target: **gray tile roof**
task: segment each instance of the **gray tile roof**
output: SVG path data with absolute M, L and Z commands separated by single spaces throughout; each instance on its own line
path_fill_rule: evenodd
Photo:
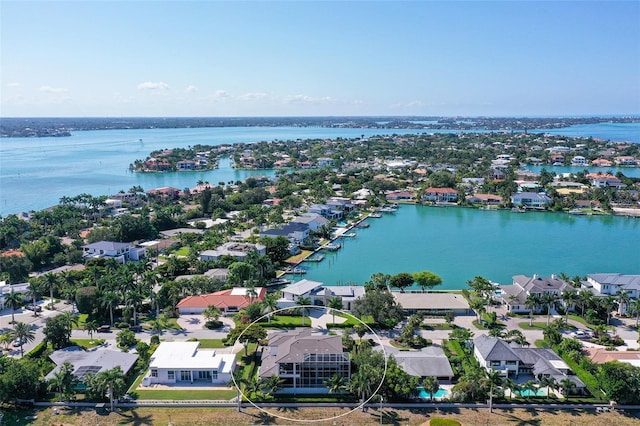
M 474 345 L 486 361 L 520 361 L 520 359 L 512 350 L 507 343 L 497 338 L 490 337 L 483 334 L 474 339 Z
M 599 283 L 604 284 L 608 284 L 617 286 L 621 289 L 628 290 L 640 290 L 640 275 L 628 275 L 617 273 L 602 273 L 598 274 L 591 274 L 587 275 L 587 277 Z
M 322 282 L 313 281 L 311 280 L 304 279 L 285 287 L 282 291 L 285 293 L 289 293 L 298 296 L 300 296 L 310 292 L 323 286 Z
M 454 375 L 450 364 L 446 356 L 441 348 L 432 346 L 419 351 L 400 352 L 393 355 L 400 367 L 408 374 L 413 376 L 424 377 L 430 376 L 437 377 L 453 377 Z
M 138 355 L 124 352 L 104 349 L 97 349 L 86 351 L 82 348 L 77 346 L 73 346 L 53 352 L 49 357 L 57 365 L 45 378 L 47 380 L 54 376 L 64 362 L 70 362 L 74 367 L 74 374 L 80 378 L 88 372 L 97 373 L 102 371 L 106 371 L 119 366 L 125 374 L 133 367 L 138 358 Z
M 312 334 L 312 329 L 304 329 L 281 332 L 276 332 L 268 336 L 269 342 L 268 347 L 263 350 L 262 357 L 262 361 L 259 372 L 260 377 L 269 377 L 278 374 L 278 363 L 298 363 L 303 361 L 306 354 L 316 353 L 317 354 L 343 354 L 342 340 L 340 336 L 332 336 L 316 334 Z

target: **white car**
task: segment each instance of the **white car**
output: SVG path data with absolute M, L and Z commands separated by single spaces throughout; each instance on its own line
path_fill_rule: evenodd
M 16 338 L 12 343 L 12 346 L 15 347 L 20 347 L 25 343 L 27 342 L 20 338 Z

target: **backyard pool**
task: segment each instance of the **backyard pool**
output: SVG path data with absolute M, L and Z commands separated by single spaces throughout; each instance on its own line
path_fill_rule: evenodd
M 537 391 L 533 391 L 528 389 L 526 390 L 518 391 L 518 392 L 521 396 L 526 397 L 536 396 L 538 397 L 547 395 L 546 391 L 543 389 L 538 389 Z
M 448 395 L 449 392 L 445 389 L 441 388 L 439 388 L 437 392 L 432 396 L 435 398 L 442 398 Z M 420 392 L 419 397 L 423 399 L 431 399 L 431 394 L 425 391 L 424 388 L 420 387 L 421 388 L 418 388 Z

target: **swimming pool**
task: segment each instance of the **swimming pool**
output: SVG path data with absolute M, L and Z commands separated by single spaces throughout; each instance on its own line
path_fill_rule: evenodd
M 432 396 L 435 398 L 441 398 L 445 397 L 449 393 L 446 389 L 440 388 L 439 388 L 437 392 Z M 419 389 L 420 393 L 419 392 L 419 397 L 423 399 L 431 399 L 431 394 L 425 391 L 424 388 L 421 387 L 417 389 Z
M 526 390 L 518 391 L 519 394 L 524 397 L 535 396 L 545 396 L 547 395 L 546 390 L 545 390 L 541 388 L 536 391 L 532 391 L 528 389 Z

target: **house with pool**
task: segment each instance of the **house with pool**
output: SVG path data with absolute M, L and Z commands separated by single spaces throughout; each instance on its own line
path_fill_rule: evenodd
M 499 372 L 502 376 L 517 378 L 522 376 L 539 380 L 543 377 L 552 377 L 559 383 L 564 379 L 569 378 L 574 384 L 576 393 L 585 393 L 586 386 L 574 373 L 564 361 L 552 349 L 521 347 L 512 343 L 508 343 L 500 339 L 482 334 L 474 339 L 474 356 L 483 368 L 489 372 L 493 370 Z

